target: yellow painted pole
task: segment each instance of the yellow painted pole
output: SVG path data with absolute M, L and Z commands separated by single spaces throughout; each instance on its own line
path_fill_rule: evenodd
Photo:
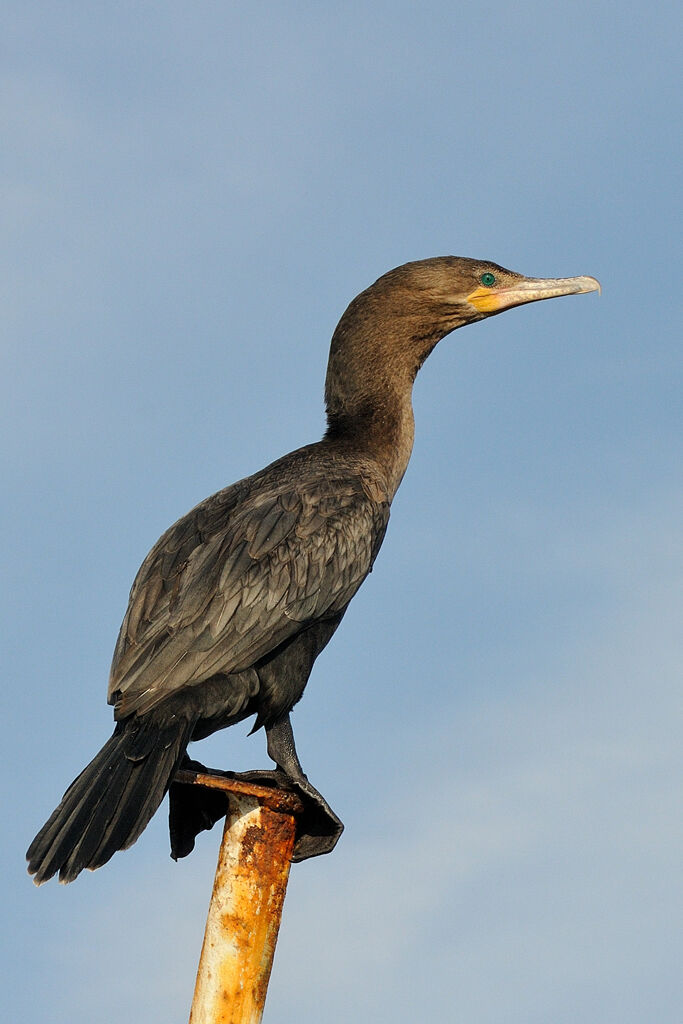
M 295 837 L 295 818 L 303 809 L 300 800 L 292 793 L 209 774 L 181 771 L 175 781 L 218 788 L 227 794 L 229 804 L 210 904 L 189 1024 L 257 1024 L 261 1021 L 283 906 Z

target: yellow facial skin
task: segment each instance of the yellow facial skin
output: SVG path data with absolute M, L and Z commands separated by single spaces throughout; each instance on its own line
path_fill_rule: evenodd
M 495 313 L 518 305 L 550 298 L 596 291 L 600 292 L 601 288 L 597 279 L 587 276 L 563 279 L 540 279 L 522 278 L 509 285 L 498 286 L 495 284 L 489 287 L 481 285 L 467 296 L 468 303 L 482 313 Z

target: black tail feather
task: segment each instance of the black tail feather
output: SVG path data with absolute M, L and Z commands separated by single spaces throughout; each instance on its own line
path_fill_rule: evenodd
M 27 855 L 29 873 L 35 874 L 37 885 L 53 876 L 62 866 L 81 837 L 98 799 L 108 792 L 113 769 L 120 759 L 121 727 L 117 727 L 114 733 L 93 760 L 74 781 L 67 790 L 58 806 L 30 845 Z
M 28 869 L 38 885 L 58 873 L 61 882 L 71 882 L 85 867 L 93 870 L 107 862 L 116 851 L 127 848 L 135 842 L 159 806 L 189 742 L 194 722 L 174 717 L 170 722 L 156 723 L 147 716 L 143 719 L 132 718 L 118 724 L 114 733 L 92 761 L 70 786 L 57 808 L 32 842 L 27 853 Z

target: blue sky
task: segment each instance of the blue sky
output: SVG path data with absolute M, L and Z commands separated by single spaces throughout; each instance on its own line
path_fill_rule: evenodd
M 596 275 L 604 293 L 526 307 L 452 334 L 426 363 L 415 388 L 416 444 L 376 569 L 318 664 L 293 722 L 304 767 L 348 825 L 337 852 L 293 869 L 265 1018 L 271 1024 L 348 1020 L 459 1021 L 481 1024 L 672 1024 L 680 1019 L 680 708 L 682 531 L 680 285 L 676 63 L 681 43 L 675 4 L 412 4 L 24 3 L 10 2 L 3 21 L 1 88 L 3 257 L 2 280 L 3 753 L 2 899 L 7 927 L 5 1003 L 10 1020 L 108 1024 L 112 1019 L 172 1023 L 186 1021 L 220 836 L 207 833 L 190 860 L 170 862 L 163 808 L 134 848 L 72 886 L 34 888 L 24 873 L 24 849 L 67 785 L 111 732 L 105 697 L 109 660 L 133 575 L 157 535 L 198 500 L 322 432 L 322 385 L 330 334 L 349 300 L 384 271 L 407 260 L 448 253 L 486 258 L 536 276 Z M 239 726 L 193 748 L 198 758 L 225 768 L 266 767 L 265 743 Z

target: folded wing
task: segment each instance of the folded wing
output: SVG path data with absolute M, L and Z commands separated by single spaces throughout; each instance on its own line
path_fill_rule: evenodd
M 146 558 L 134 582 L 113 659 L 109 687 L 109 700 L 116 705 L 117 718 L 147 711 L 173 693 L 218 674 L 238 672 L 248 668 L 314 620 L 333 616 L 344 609 L 370 570 L 385 531 L 389 515 L 389 504 L 370 498 L 359 477 L 334 478 L 321 475 L 313 481 L 263 489 L 237 485 L 199 505 L 164 534 Z

